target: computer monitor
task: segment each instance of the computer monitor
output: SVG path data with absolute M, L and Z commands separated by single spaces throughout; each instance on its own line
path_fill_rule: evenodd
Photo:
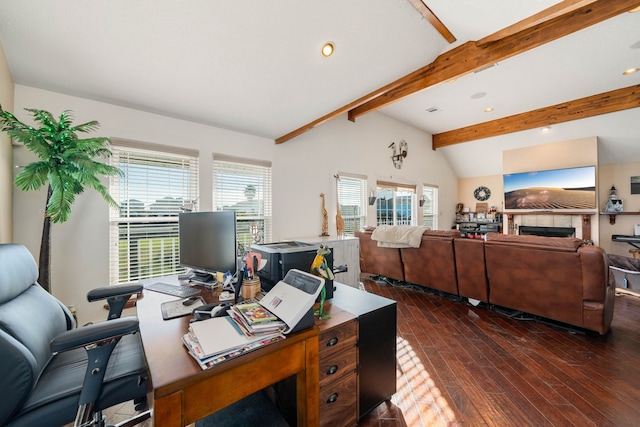
M 235 211 L 212 211 L 208 212 L 187 212 L 179 214 L 179 227 L 180 265 L 191 268 L 194 272 L 196 281 L 208 283 L 215 282 L 215 274 L 218 272 L 235 274 L 237 267 L 236 216 Z

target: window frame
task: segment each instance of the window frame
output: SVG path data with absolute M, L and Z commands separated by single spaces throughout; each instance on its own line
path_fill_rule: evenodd
M 376 181 L 376 226 L 383 225 L 416 225 L 416 198 L 417 186 L 412 184 L 405 184 L 381 181 Z M 382 211 L 387 211 L 386 218 L 382 219 Z M 404 218 L 403 212 L 409 214 L 409 219 Z M 389 219 L 388 212 L 391 208 L 392 215 Z M 409 207 L 402 209 L 402 206 L 406 206 L 408 201 Z M 391 197 L 388 198 L 387 192 L 391 192 Z M 389 207 L 389 201 L 391 201 L 391 207 Z
M 112 155 L 110 159 L 111 164 L 121 169 L 124 175 L 109 177 L 109 193 L 120 205 L 120 209 L 109 207 L 109 284 L 124 283 L 154 277 L 176 274 L 186 271 L 179 263 L 178 212 L 186 210 L 196 210 L 196 202 L 199 196 L 199 152 L 195 150 L 136 141 L 112 138 Z M 134 213 L 131 209 L 123 211 L 124 202 L 130 202 L 127 206 L 131 207 L 134 200 L 141 202 L 144 214 Z M 122 242 L 126 242 L 127 254 L 123 260 Z M 168 193 L 172 196 L 158 197 Z M 167 171 L 162 170 L 164 164 Z
M 348 173 L 338 173 L 337 192 L 338 207 L 345 224 L 344 236 L 354 236 L 357 229 L 361 229 L 367 224 L 367 188 L 368 180 L 366 176 Z M 354 216 L 356 210 L 360 211 L 360 215 Z M 348 206 L 355 206 L 349 212 Z M 356 202 L 352 204 L 348 204 L 348 202 Z M 351 182 L 347 186 L 346 182 Z
M 421 208 L 422 212 L 422 223 L 434 230 L 438 229 L 438 208 L 439 188 L 437 185 L 427 184 L 423 184 L 422 189 L 422 198 L 425 202 Z M 431 203 L 426 202 L 431 198 Z M 431 217 L 431 222 L 426 218 Z

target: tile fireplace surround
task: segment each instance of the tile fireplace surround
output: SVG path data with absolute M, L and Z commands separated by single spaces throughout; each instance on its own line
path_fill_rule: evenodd
M 591 240 L 591 217 L 598 213 L 582 212 L 570 212 L 566 213 L 544 212 L 525 212 L 519 213 L 507 213 L 505 216 L 505 229 L 508 230 L 508 234 L 518 234 L 518 226 L 525 226 L 556 227 L 571 227 L 575 228 L 575 237 L 586 240 Z

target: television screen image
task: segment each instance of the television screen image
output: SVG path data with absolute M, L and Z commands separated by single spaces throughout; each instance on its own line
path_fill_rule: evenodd
M 508 174 L 503 175 L 504 189 L 504 210 L 561 210 L 565 209 L 580 210 L 592 210 L 596 208 L 596 179 L 595 166 L 582 167 Z
M 179 214 L 180 265 L 192 268 L 194 271 L 207 273 L 226 272 L 235 273 L 237 268 L 236 219 L 236 211 L 213 211 L 209 212 L 187 212 Z

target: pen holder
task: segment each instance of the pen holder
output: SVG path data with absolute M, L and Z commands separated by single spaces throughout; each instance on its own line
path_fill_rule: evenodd
M 243 299 L 249 299 L 253 298 L 257 295 L 261 288 L 260 278 L 255 278 L 253 279 L 244 279 L 242 285 L 241 291 L 241 295 Z

